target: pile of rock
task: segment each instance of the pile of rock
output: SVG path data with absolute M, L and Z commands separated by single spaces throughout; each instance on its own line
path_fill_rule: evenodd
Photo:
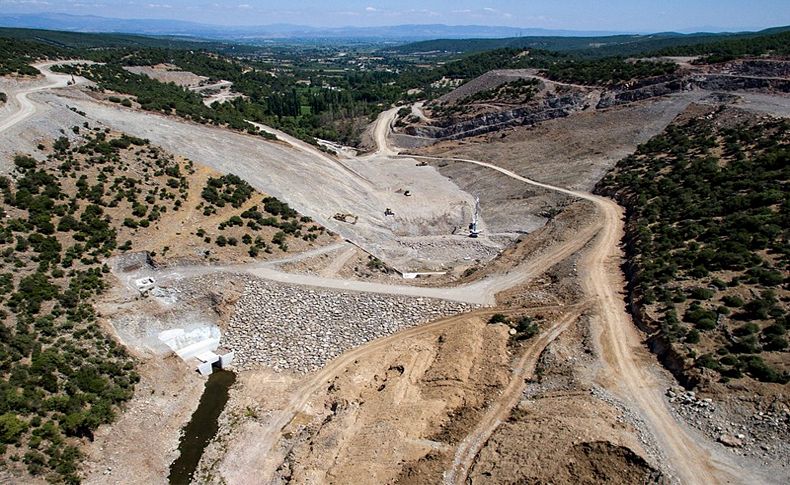
M 686 391 L 681 388 L 669 388 L 666 393 L 670 403 L 676 403 L 694 407 L 704 410 L 708 410 L 713 411 L 715 407 L 711 398 L 698 399 L 694 391 Z
M 280 284 L 261 280 L 250 280 L 238 302 L 221 344 L 235 352 L 234 367 L 242 371 L 262 364 L 277 371 L 311 372 L 320 368 L 333 358 L 347 350 L 413 325 L 469 310 L 470 306 L 466 304 L 426 298 L 397 297 L 370 293 L 355 293 Z
M 590 394 L 608 404 L 619 410 L 620 414 L 618 418 L 618 422 L 626 423 L 633 427 L 640 441 L 652 459 L 654 465 L 661 468 L 666 460 L 650 428 L 639 413 L 605 389 L 594 385 L 590 390 Z
M 781 396 L 774 399 L 771 404 L 756 396 L 741 395 L 729 396 L 716 402 L 709 398 L 699 398 L 695 392 L 673 387 L 666 390 L 666 395 L 671 406 L 675 413 L 690 425 L 738 455 L 755 458 L 766 464 L 782 467 L 786 466 L 786 458 L 790 452 L 790 443 L 786 438 L 790 433 L 790 411 L 782 402 Z

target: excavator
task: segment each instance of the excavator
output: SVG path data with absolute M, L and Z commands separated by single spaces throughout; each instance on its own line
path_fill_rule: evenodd
M 348 223 L 353 225 L 357 223 L 359 217 L 355 215 L 348 213 L 336 213 L 332 218 L 341 222 Z

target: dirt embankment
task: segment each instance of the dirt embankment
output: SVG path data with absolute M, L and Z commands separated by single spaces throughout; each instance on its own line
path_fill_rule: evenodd
M 263 482 L 272 478 L 294 482 L 351 483 L 437 483 L 452 465 L 458 447 L 502 398 L 502 391 L 514 385 L 517 390 L 524 382 L 512 381 L 514 363 L 530 348 L 539 355 L 543 348 L 539 337 L 517 342 L 508 335 L 508 326 L 487 324 L 490 315 L 501 310 L 515 318 L 528 313 L 544 332 L 562 318 L 573 317 L 568 342 L 588 341 L 586 345 L 563 350 L 558 362 L 571 363 L 588 380 L 593 351 L 585 334 L 587 326 L 569 310 L 581 306 L 575 256 L 561 262 L 526 285 L 507 292 L 503 297 L 508 306 L 442 320 L 402 332 L 348 352 L 316 374 L 296 382 L 289 374 L 276 377 L 262 370 L 245 373 L 234 391 L 219 439 L 213 443 L 202 465 L 201 481 L 216 483 L 244 480 L 251 469 L 257 470 Z M 646 456 L 632 425 L 623 424 L 620 412 L 598 396 L 592 396 L 587 386 L 569 388 L 584 394 L 570 406 L 566 420 L 570 423 L 578 408 L 586 409 L 591 418 L 575 427 L 565 426 L 554 436 L 559 443 L 571 443 L 590 422 L 601 432 L 585 435 L 577 454 L 601 461 L 600 468 L 621 470 L 622 475 L 610 474 L 610 478 L 640 476 L 655 472 L 640 456 Z M 558 234 L 553 231 L 540 231 L 524 240 L 521 255 L 540 247 Z M 281 435 L 270 438 L 270 423 L 280 420 L 287 411 Z M 527 469 L 539 468 L 543 454 L 517 466 Z M 550 224 L 566 224 L 570 232 L 574 219 L 559 218 Z M 581 476 L 582 472 L 572 475 L 573 463 L 562 461 L 558 466 L 570 467 L 566 477 Z M 520 441 L 507 443 L 508 450 L 524 448 Z M 545 413 L 549 416 L 553 403 L 546 401 Z M 609 429 L 619 430 L 616 440 L 610 436 Z M 480 456 L 489 456 L 486 446 Z
M 594 384 L 594 377 L 599 364 L 588 315 L 584 315 L 559 336 L 541 355 L 534 377 L 527 383 L 522 399 L 509 416 L 495 431 L 477 456 L 467 478 L 472 484 L 539 483 L 648 483 L 663 481 L 661 462 L 654 443 L 644 423 L 621 403 Z M 572 276 L 575 259 L 566 263 L 547 276 L 563 289 L 559 294 L 580 295 L 578 283 Z

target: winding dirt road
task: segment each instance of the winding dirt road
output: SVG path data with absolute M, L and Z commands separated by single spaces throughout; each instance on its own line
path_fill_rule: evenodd
M 645 354 L 640 335 L 625 308 L 622 294 L 624 283 L 619 267 L 622 256 L 619 246 L 623 233 L 623 210 L 613 201 L 587 193 L 570 190 L 535 181 L 490 163 L 461 159 L 444 159 L 469 163 L 498 172 L 527 184 L 555 191 L 592 202 L 598 208 L 600 219 L 582 230 L 573 240 L 564 242 L 534 261 L 529 261 L 505 274 L 466 286 L 463 290 L 483 292 L 489 300 L 497 292 L 527 281 L 585 246 L 591 237 L 595 238 L 580 264 L 583 288 L 595 305 L 597 315 L 593 320 L 597 330 L 603 365 L 600 381 L 641 413 L 656 439 L 671 468 L 682 483 L 697 484 L 748 482 L 741 471 L 719 456 L 714 456 L 692 437 L 672 416 L 662 396 L 662 385 L 648 369 L 654 360 Z M 282 431 L 298 412 L 302 412 L 313 395 L 333 376 L 359 357 L 376 351 L 396 340 L 416 336 L 452 325 L 471 315 L 460 315 L 403 331 L 347 352 L 307 379 L 293 395 L 288 405 L 273 418 L 256 438 L 262 443 L 252 451 L 241 449 L 235 476 L 228 476 L 228 483 L 250 483 L 250 469 L 259 472 L 252 481 L 264 484 L 276 468 L 278 457 L 273 451 Z M 463 483 L 471 459 L 475 456 L 484 437 L 496 428 L 497 409 L 506 409 L 513 395 L 506 393 L 507 399 L 496 404 L 488 421 L 484 420 L 459 449 L 458 466 L 448 474 L 448 482 Z M 47 76 L 53 83 L 27 89 L 13 94 L 19 110 L 0 122 L 0 133 L 34 114 L 37 107 L 27 98 L 30 93 L 66 86 L 71 77 L 51 73 Z M 397 107 L 382 113 L 374 127 L 374 137 L 378 145 L 377 155 L 393 157 L 399 155 L 386 141 Z M 299 275 L 292 275 L 291 283 L 321 286 L 328 284 L 325 278 L 307 282 Z M 533 355 L 528 351 L 521 359 L 524 365 L 520 370 L 528 369 Z M 279 273 L 269 268 L 260 268 L 260 276 L 276 279 L 270 272 Z M 427 296 L 431 289 L 408 287 L 419 296 Z M 343 282 L 342 289 L 356 290 L 353 282 Z M 562 327 L 558 327 L 538 341 L 549 339 Z M 493 311 L 483 310 L 473 313 L 483 317 Z
M 620 242 L 624 233 L 623 209 L 613 201 L 584 192 L 573 191 L 528 179 L 513 172 L 489 163 L 472 160 L 451 158 L 445 159 L 470 163 L 494 170 L 528 184 L 552 190 L 593 202 L 599 210 L 601 219 L 596 226 L 599 231 L 594 246 L 589 249 L 580 265 L 585 292 L 596 302 L 598 317 L 594 319 L 600 328 L 599 344 L 601 348 L 605 375 L 601 376 L 602 384 L 613 389 L 619 396 L 637 408 L 645 419 L 677 477 L 683 484 L 742 483 L 754 483 L 743 476 L 743 471 L 722 457 L 715 457 L 700 444 L 674 419 L 663 396 L 663 386 L 646 367 L 652 364 L 650 357 L 638 355 L 645 353 L 640 335 L 626 310 L 622 292 L 625 285 L 620 269 L 621 253 Z M 454 483 L 464 483 L 466 477 L 459 474 Z M 408 155 L 412 158 L 438 158 Z
M 593 246 L 587 251 L 580 265 L 584 292 L 596 303 L 597 317 L 593 319 L 600 332 L 598 339 L 604 365 L 600 381 L 639 411 L 652 431 L 677 478 L 684 484 L 739 483 L 753 483 L 753 477 L 747 479 L 742 470 L 728 461 L 726 457 L 714 456 L 691 436 L 673 417 L 663 396 L 663 386 L 649 370 L 654 358 L 645 355 L 642 338 L 626 310 L 622 292 L 626 285 L 620 267 L 623 256 L 619 246 L 624 234 L 624 211 L 614 201 L 585 192 L 571 190 L 535 181 L 493 164 L 469 159 L 432 157 L 407 155 L 411 158 L 465 162 L 496 171 L 527 184 L 558 192 L 592 202 L 598 209 L 600 219 L 593 227 L 597 235 Z M 462 466 L 474 458 L 469 456 L 468 445 L 463 444 L 459 450 L 460 458 L 447 475 L 449 483 L 465 483 L 466 475 Z M 377 143 L 389 144 L 385 129 L 390 126 L 397 111 L 389 110 L 379 117 L 375 131 Z M 382 151 L 396 154 L 394 149 L 387 146 Z
M 605 367 L 601 379 L 603 385 L 610 388 L 626 401 L 637 408 L 645 419 L 668 461 L 682 483 L 706 485 L 713 483 L 749 483 L 740 469 L 721 457 L 714 457 L 700 444 L 674 419 L 663 396 L 663 385 L 647 369 L 653 358 L 644 355 L 642 338 L 626 310 L 622 292 L 625 285 L 620 268 L 622 257 L 620 242 L 624 233 L 623 209 L 610 199 L 537 182 L 495 165 L 474 160 L 450 158 L 420 157 L 409 155 L 409 157 L 466 162 L 497 171 L 519 181 L 593 202 L 599 210 L 600 218 L 594 229 L 598 232 L 595 243 L 586 253 L 580 265 L 585 293 L 596 302 L 598 316 L 593 320 L 600 328 L 599 342 Z M 459 475 L 454 483 L 463 483 L 466 478 Z
M 15 92 L 9 102 L 15 105 L 16 109 L 12 114 L 0 122 L 0 133 L 23 121 L 37 112 L 37 105 L 31 101 L 28 97 L 32 93 L 59 88 L 66 87 L 72 79 L 70 75 L 48 72 L 46 75 L 47 84 L 28 88 Z M 48 63 L 36 64 L 34 67 L 41 69 L 46 69 L 55 64 L 67 64 L 67 62 L 58 62 L 56 63 Z M 74 78 L 77 83 L 84 82 L 83 78 Z

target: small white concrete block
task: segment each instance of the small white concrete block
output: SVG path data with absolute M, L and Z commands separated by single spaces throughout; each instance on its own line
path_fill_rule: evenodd
M 231 364 L 235 356 L 234 352 L 229 352 L 220 356 L 219 361 L 219 367 L 224 368 Z
M 197 367 L 198 372 L 202 375 L 205 376 L 211 375 L 213 372 L 213 363 L 204 362 L 200 363 Z
M 197 359 L 205 363 L 210 363 L 212 364 L 220 360 L 220 356 L 211 351 L 207 351 L 197 354 L 196 357 Z

